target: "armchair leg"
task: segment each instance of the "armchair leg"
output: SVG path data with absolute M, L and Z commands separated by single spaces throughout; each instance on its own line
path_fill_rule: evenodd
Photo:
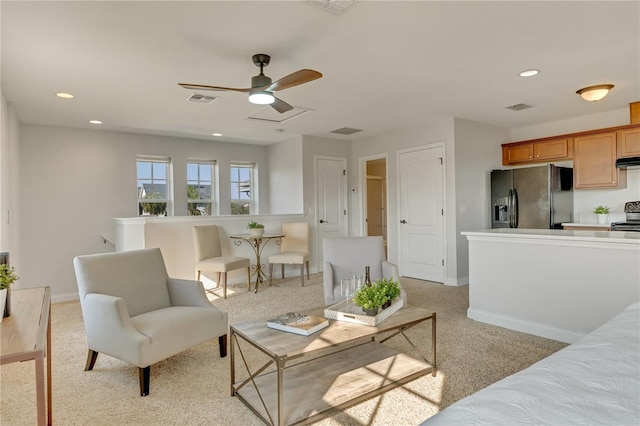
M 281 264 L 281 274 L 283 280 L 285 277 L 285 264 Z
M 309 271 L 309 262 L 307 259 L 306 264 L 307 280 L 311 279 L 310 278 Z
M 249 293 L 251 290 L 251 272 L 250 267 L 247 267 L 246 275 L 248 290 Z
M 93 369 L 99 353 L 90 349 L 89 349 L 84 371 L 89 371 Z
M 141 396 L 147 396 L 149 393 L 150 371 L 150 366 L 148 366 L 143 368 L 139 368 L 139 372 L 140 388 Z
M 301 286 L 304 287 L 304 264 L 302 264 L 301 263 L 300 268 Z
M 226 299 L 227 297 L 227 272 L 224 272 L 223 275 L 224 284 L 223 291 L 223 298 Z
M 270 287 L 272 285 L 273 275 L 273 265 L 271 262 L 269 265 L 269 283 Z
M 219 335 L 218 341 L 219 339 L 219 345 L 220 357 L 226 357 L 227 353 L 227 334 L 224 335 L 220 336 Z

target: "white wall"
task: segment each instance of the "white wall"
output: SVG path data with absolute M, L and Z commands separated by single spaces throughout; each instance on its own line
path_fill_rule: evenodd
M 229 162 L 236 160 L 255 161 L 261 173 L 268 173 L 267 147 L 261 146 L 90 130 L 86 130 L 22 124 L 20 131 L 20 187 L 14 192 L 20 195 L 21 211 L 21 222 L 19 230 L 21 284 L 27 287 L 51 285 L 54 300 L 61 300 L 77 292 L 72 260 L 75 255 L 112 251 L 114 247 L 104 243 L 100 235 L 114 236 L 114 217 L 137 217 L 136 184 L 136 154 L 171 156 L 174 163 L 175 188 L 185 188 L 185 191 L 176 191 L 176 215 L 186 215 L 186 175 L 185 166 L 187 158 L 212 158 L 218 161 L 221 193 L 229 194 Z M 268 199 L 268 187 L 262 187 L 261 199 Z
M 468 254 L 468 240 L 460 233 L 465 231 L 485 229 L 491 227 L 490 213 L 490 170 L 501 168 L 501 143 L 508 142 L 510 135 L 507 129 L 455 118 L 455 139 L 456 205 L 455 209 L 456 227 L 455 231 L 457 268 L 456 281 L 447 284 L 468 284 L 469 271 Z
M 0 201 L 0 251 L 10 253 L 10 262 L 17 270 L 21 271 L 21 260 L 19 254 L 18 232 L 20 221 L 20 215 L 18 194 L 20 166 L 18 160 L 20 146 L 19 141 L 19 123 L 14 106 L 6 101 L 4 94 L 0 90 Z M 19 289 L 22 283 L 18 281 L 14 286 Z
M 630 169 L 627 173 L 627 189 L 598 189 L 574 190 L 574 222 L 597 222 L 592 210 L 597 205 L 606 205 L 612 208 L 612 213 L 610 220 L 615 221 L 624 220 L 624 202 L 640 200 L 640 169 Z M 610 112 L 578 117 L 570 119 L 511 129 L 511 141 L 518 141 L 583 131 L 593 130 L 630 124 L 629 108 L 624 108 Z
M 270 177 L 270 187 L 269 191 L 270 209 L 270 214 L 291 213 L 304 213 L 303 187 L 302 152 L 302 141 L 300 137 L 296 139 L 273 144 L 268 147 L 268 154 Z
M 397 214 L 399 200 L 397 196 L 398 182 L 398 150 L 444 142 L 445 146 L 445 167 L 446 171 L 445 182 L 445 189 L 446 257 L 447 261 L 445 275 L 446 282 L 457 281 L 456 263 L 455 206 L 454 120 L 450 116 L 440 120 L 427 123 L 423 126 L 369 138 L 360 139 L 351 143 L 351 155 L 349 181 L 349 187 L 361 187 L 357 171 L 360 158 L 387 153 L 388 159 L 387 177 L 389 190 L 388 195 L 389 210 L 388 233 L 388 257 L 391 262 L 398 263 L 399 248 L 398 235 L 399 218 Z M 360 197 L 363 195 L 359 193 L 350 197 L 351 229 L 359 235 L 363 229 Z

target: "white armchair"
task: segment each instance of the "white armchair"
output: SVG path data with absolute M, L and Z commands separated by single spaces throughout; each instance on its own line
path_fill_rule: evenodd
M 218 336 L 221 357 L 226 356 L 227 348 L 228 315 L 211 304 L 207 298 L 202 283 L 197 281 L 169 278 L 160 249 L 150 249 L 79 256 L 74 259 L 74 264 L 86 334 L 88 353 L 85 371 L 92 370 L 100 352 L 137 366 L 139 370 L 141 397 L 149 394 L 150 365 Z
M 364 273 L 366 265 L 370 267 L 370 279 L 374 281 L 380 278 L 392 278 L 399 281 L 398 266 L 386 260 L 384 242 L 382 236 L 371 236 L 367 237 L 355 237 L 327 238 L 323 239 L 323 259 L 324 263 L 323 274 L 323 281 L 325 301 L 326 305 L 334 304 L 346 298 L 341 295 L 340 280 L 351 277 L 355 274 Z

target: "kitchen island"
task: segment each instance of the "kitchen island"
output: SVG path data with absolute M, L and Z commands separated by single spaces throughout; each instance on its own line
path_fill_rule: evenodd
M 470 276 L 468 317 L 475 320 L 564 342 L 572 343 L 604 323 L 632 303 L 640 300 L 640 233 L 571 230 L 523 229 L 493 229 L 461 233 L 469 240 L 469 268 Z

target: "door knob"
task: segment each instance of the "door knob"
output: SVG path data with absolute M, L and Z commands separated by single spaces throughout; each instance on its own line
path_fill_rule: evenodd
M 403 219 L 403 220 L 400 221 L 401 224 L 406 224 L 407 222 L 407 221 Z

